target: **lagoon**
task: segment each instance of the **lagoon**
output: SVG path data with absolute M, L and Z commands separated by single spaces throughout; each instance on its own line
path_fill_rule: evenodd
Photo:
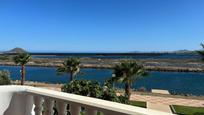
M 168 90 L 171 92 L 175 92 L 181 94 L 183 94 L 204 95 L 204 73 L 200 73 L 170 72 L 149 72 L 149 76 L 138 80 L 133 84 L 133 88 L 137 89 L 143 87 L 144 87 L 148 90 L 155 89 L 163 89 Z M 56 74 L 56 68 L 38 67 L 27 67 L 26 70 L 26 80 L 33 81 L 43 82 L 52 83 L 67 83 L 69 79 L 69 76 L 65 74 L 60 76 Z M 81 69 L 81 73 L 77 76 L 77 79 L 81 79 L 96 80 L 102 83 L 107 79 L 111 77 L 112 75 L 112 70 L 108 69 L 101 69 L 83 68 L 85 69 Z M 12 80 L 19 80 L 20 78 L 20 67 L 14 66 L 0 66 L 0 70 L 8 70 L 11 72 L 11 76 Z M 122 88 L 122 85 L 117 85 L 117 87 Z

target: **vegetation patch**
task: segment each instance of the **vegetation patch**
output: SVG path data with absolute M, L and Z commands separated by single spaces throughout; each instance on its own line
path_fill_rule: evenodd
M 135 106 L 139 107 L 146 108 L 146 102 L 140 101 L 129 101 L 129 104 Z
M 9 60 L 9 56 L 5 55 L 0 55 L 0 60 L 4 61 L 8 61 Z
M 11 84 L 10 73 L 9 71 L 3 70 L 4 71 L 0 71 L 0 85 L 10 85 Z
M 204 107 L 191 107 L 185 106 L 173 105 L 173 107 L 176 112 L 175 114 L 182 115 L 204 115 Z
M 123 96 L 117 96 L 115 89 L 108 83 L 110 82 L 105 82 L 102 86 L 98 81 L 82 80 L 74 80 L 62 86 L 62 91 L 64 92 L 76 94 L 80 95 L 85 96 L 96 98 L 97 98 L 110 101 L 122 103 L 127 104 L 129 99 Z

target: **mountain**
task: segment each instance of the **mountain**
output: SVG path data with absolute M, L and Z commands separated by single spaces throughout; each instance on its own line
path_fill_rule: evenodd
M 145 52 L 135 51 L 130 53 L 148 53 L 146 54 L 151 53 L 155 54 L 154 53 L 156 54 L 159 53 L 159 54 L 166 53 L 172 53 L 176 54 L 174 53 L 179 54 L 191 54 L 196 53 L 196 51 L 188 50 L 185 49 L 183 50 L 169 51 L 153 51 Z
M 27 51 L 21 48 L 15 48 L 13 49 L 12 49 L 8 51 L 4 52 L 5 53 L 12 53 L 10 54 L 19 53 L 27 53 Z
M 196 53 L 196 51 L 186 50 L 176 50 L 178 51 L 174 51 L 171 53 L 184 54 L 191 54 Z

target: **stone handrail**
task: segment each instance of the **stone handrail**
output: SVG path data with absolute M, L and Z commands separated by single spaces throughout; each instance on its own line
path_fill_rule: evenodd
M 65 93 L 51 90 L 33 87 L 27 86 L 0 86 L 0 114 L 5 115 L 53 115 L 54 111 L 53 112 L 53 108 L 54 106 L 57 110 L 59 115 L 67 115 L 68 110 L 72 115 L 80 115 L 81 109 L 83 106 L 85 113 L 85 115 L 97 115 L 98 110 L 99 111 L 103 113 L 103 115 L 171 115 L 168 113 L 161 112 L 159 111 L 151 110 L 143 108 L 117 103 L 89 97 L 72 94 Z M 69 105 L 69 107 L 66 106 Z

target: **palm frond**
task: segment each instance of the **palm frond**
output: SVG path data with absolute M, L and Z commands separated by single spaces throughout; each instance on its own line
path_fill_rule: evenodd
M 203 48 L 204 50 L 204 44 L 202 42 L 201 45 Z
M 16 55 L 13 59 L 13 61 L 17 64 L 24 65 L 28 63 L 31 59 L 31 55 L 27 53 L 23 53 Z
M 75 76 L 80 70 L 80 60 L 77 58 L 70 58 L 66 59 L 63 63 L 62 66 L 60 66 L 57 70 L 58 75 L 60 75 L 66 73 L 71 73 Z
M 59 67 L 58 67 L 56 71 L 57 71 L 57 75 L 61 75 L 67 72 L 65 67 L 63 66 Z
M 132 60 L 125 60 L 118 64 L 114 67 L 114 71 L 115 77 L 110 78 L 113 80 L 111 81 L 126 83 L 128 82 L 129 83 L 135 82 L 133 81 L 144 76 L 148 74 L 147 73 L 142 65 L 139 65 L 136 61 Z
M 196 52 L 202 56 L 202 58 L 203 62 L 204 60 L 204 44 L 201 43 L 201 45 L 203 49 L 203 50 L 198 51 Z

